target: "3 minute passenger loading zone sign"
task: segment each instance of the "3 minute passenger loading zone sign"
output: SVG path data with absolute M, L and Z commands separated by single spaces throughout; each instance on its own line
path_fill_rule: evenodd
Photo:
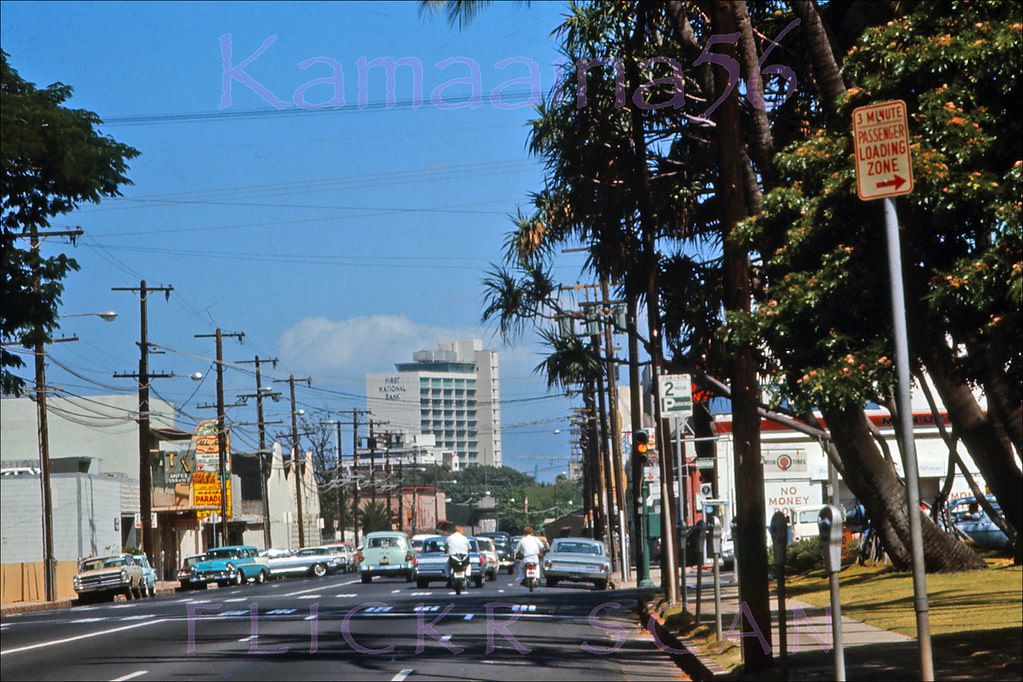
M 900 99 L 856 108 L 853 112 L 854 145 L 856 161 L 857 193 L 861 200 L 871 200 L 908 194 L 913 191 L 913 179 L 910 152 L 910 143 L 905 102 Z

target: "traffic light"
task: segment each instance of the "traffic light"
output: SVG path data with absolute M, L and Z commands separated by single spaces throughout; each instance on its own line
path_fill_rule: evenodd
M 638 430 L 633 435 L 633 456 L 645 465 L 649 462 L 650 458 L 649 445 L 649 433 L 645 430 Z

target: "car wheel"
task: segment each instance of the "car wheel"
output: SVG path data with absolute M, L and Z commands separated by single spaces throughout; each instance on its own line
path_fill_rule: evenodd
M 428 581 L 422 579 L 418 579 L 417 578 L 416 583 L 418 589 L 427 589 L 429 584 Z
M 546 585 L 549 587 L 555 587 L 558 583 L 558 579 L 549 577 L 547 578 L 546 579 Z
M 148 584 L 146 587 L 146 598 L 155 598 L 155 583 L 153 584 Z
M 241 569 L 237 569 L 235 575 L 233 582 L 234 585 L 241 585 L 246 582 L 245 575 Z
M 371 575 L 367 573 L 363 573 L 361 576 L 361 582 L 364 584 L 369 584 L 371 581 L 372 577 Z
M 266 582 L 267 578 L 266 571 L 262 570 L 257 574 L 256 580 L 257 584 L 262 584 Z
M 485 577 L 482 573 L 473 580 L 477 588 L 483 588 L 485 581 Z
M 311 569 L 311 574 L 317 577 L 322 577 L 326 575 L 327 569 L 325 565 L 321 563 L 315 563 Z
M 594 581 L 595 590 L 602 591 L 607 589 L 607 581 L 605 580 Z

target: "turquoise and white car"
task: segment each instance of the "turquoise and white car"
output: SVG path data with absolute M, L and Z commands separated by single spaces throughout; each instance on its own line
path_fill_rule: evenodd
M 204 561 L 196 563 L 192 568 L 190 581 L 192 585 L 215 583 L 221 586 L 240 585 L 250 580 L 259 583 L 265 582 L 271 575 L 267 560 L 259 555 L 259 550 L 253 546 L 225 546 L 208 550 Z

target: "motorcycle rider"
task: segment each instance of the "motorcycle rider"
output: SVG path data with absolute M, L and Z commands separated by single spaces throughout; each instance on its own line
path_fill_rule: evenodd
M 468 539 L 463 533 L 463 527 L 458 525 L 446 524 L 447 534 L 445 541 L 446 552 L 449 555 L 459 554 L 468 555 L 470 551 L 470 544 Z
M 449 571 L 451 568 L 451 562 L 457 557 L 462 559 L 466 565 L 465 583 L 467 586 L 472 567 L 468 565 L 468 557 L 471 547 L 468 538 L 464 535 L 462 526 L 456 525 L 446 521 L 440 528 L 441 532 L 445 534 L 445 551 L 449 558 Z M 460 591 L 460 587 L 456 586 L 456 592 Z
M 523 530 L 523 535 L 520 539 L 515 550 L 515 556 L 519 560 L 517 564 L 517 582 L 522 583 L 525 578 L 525 563 L 528 561 L 535 561 L 539 569 L 540 564 L 539 561 L 540 557 L 544 550 L 543 542 L 533 535 L 534 531 L 532 527 L 526 526 Z

